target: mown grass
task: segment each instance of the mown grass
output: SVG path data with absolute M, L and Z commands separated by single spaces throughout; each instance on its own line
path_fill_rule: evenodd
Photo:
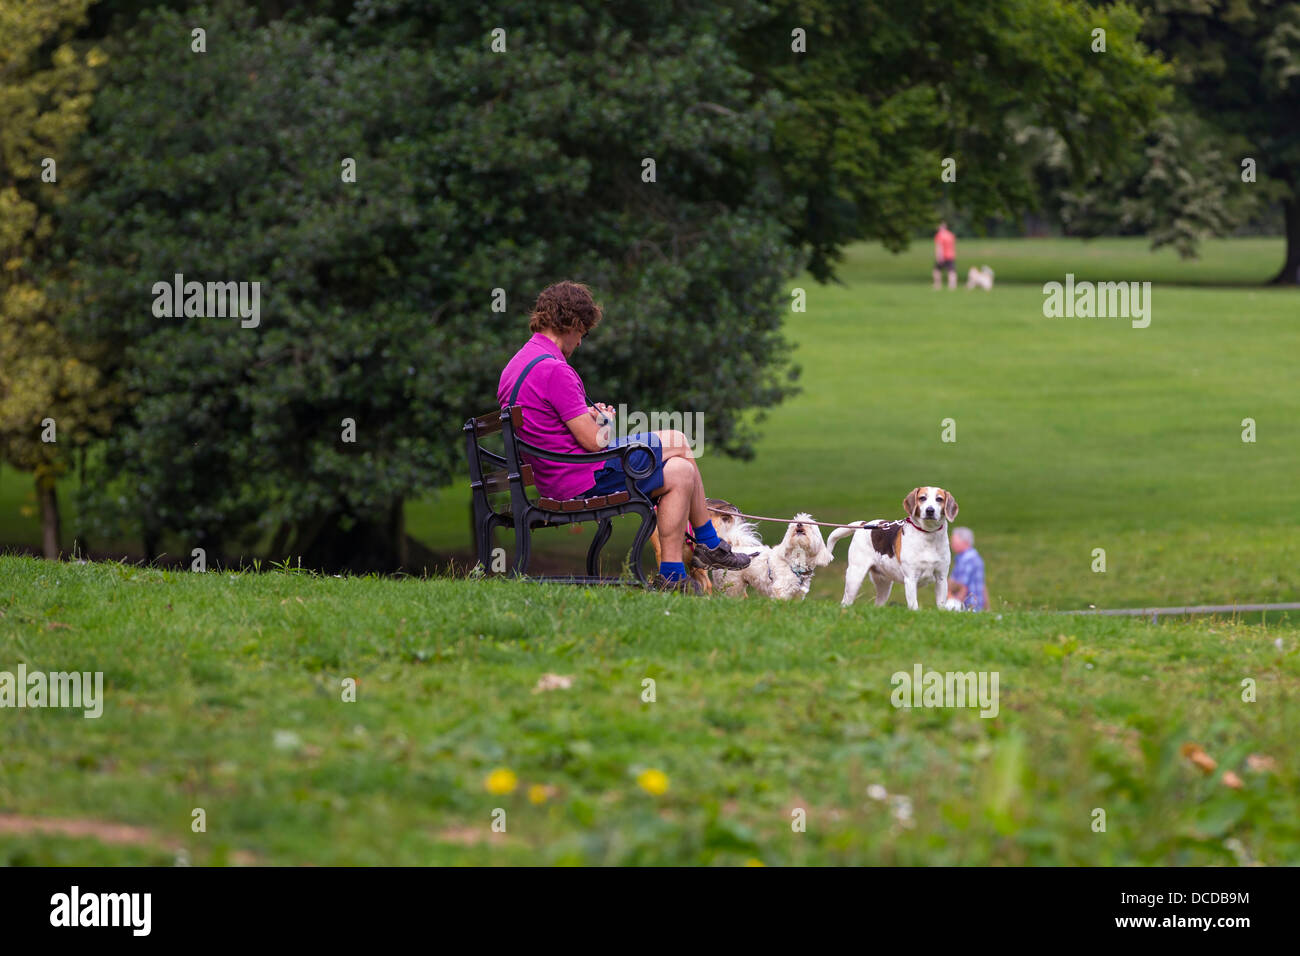
M 1281 239 L 1240 239 L 1206 242 L 1200 259 L 1187 263 L 1170 250 L 1150 253 L 1146 240 L 961 240 L 958 247 L 958 268 L 989 263 L 998 275 L 994 292 L 934 292 L 929 286 L 930 246 L 922 241 L 898 257 L 867 243 L 849 248 L 838 285 L 818 286 L 805 276 L 790 283 L 808 291 L 807 313 L 791 314 L 786 331 L 803 372 L 802 393 L 768 413 L 752 462 L 729 460 L 708 450 L 708 409 L 666 409 L 705 414 L 703 468 L 708 491 L 757 514 L 787 516 L 804 509 L 829 522 L 898 516 L 905 493 L 917 484 L 942 484 L 955 494 L 986 562 L 991 596 L 997 606 L 1066 608 L 1300 600 L 1300 549 L 1292 518 L 1300 512 L 1300 484 L 1294 480 L 1300 436 L 1300 400 L 1292 356 L 1300 353 L 1300 293 L 1261 287 L 1282 259 Z M 1068 271 L 1079 279 L 1152 281 L 1153 313 L 1150 328 L 1134 329 L 1125 319 L 1049 319 L 1042 317 L 1042 282 L 1063 280 Z M 467 477 L 453 485 L 408 506 L 408 531 L 438 553 L 468 553 Z M 35 513 L 18 514 L 31 493 L 28 478 L 0 470 L 0 542 L 35 545 L 41 540 Z M 592 527 L 578 533 L 544 532 L 536 538 L 535 555 L 580 570 Z M 842 575 L 823 572 L 814 582 L 812 598 L 838 598 Z M 607 550 L 610 572 L 632 535 L 622 528 Z M 647 412 L 642 395 L 599 396 Z M 1242 442 L 1242 419 L 1256 421 L 1257 442 Z M 941 441 L 941 422 L 955 420 L 957 442 Z M 1094 572 L 1096 548 L 1106 551 L 1106 573 Z M 779 524 L 761 528 L 769 540 L 783 533 Z M 600 349 L 599 328 L 583 349 Z
M 1215 864 L 1300 862 L 1297 741 L 1300 658 L 1295 624 L 1167 623 L 1021 612 L 970 616 L 859 605 L 844 614 L 831 602 L 732 601 L 499 581 L 341 579 L 297 574 L 190 574 L 110 564 L 71 565 L 0 556 L 0 669 L 104 671 L 106 704 L 101 719 L 55 710 L 0 710 L 0 816 L 124 823 L 148 829 L 156 838 L 116 845 L 39 833 L 0 835 L 0 861 L 11 863 L 168 863 L 183 849 L 194 863 L 336 864 L 523 863 Z M 926 669 L 999 672 L 1000 714 L 984 720 L 973 710 L 893 708 L 890 677 L 919 663 Z M 1219 762 L 1214 774 L 1202 774 L 1179 751 L 1196 743 Z M 489 794 L 484 781 L 498 768 L 516 775 L 513 793 Z M 647 769 L 664 773 L 669 789 L 655 796 L 637 783 Z M 533 692 L 547 672 L 573 677 L 570 689 Z M 192 810 L 206 810 L 207 832 L 191 833 Z M 1243 703 L 1241 681 L 1257 681 L 1257 702 Z M 1275 761 L 1272 771 L 1249 770 L 1251 754 Z M 357 680 L 357 701 L 342 701 L 342 681 Z M 807 813 L 807 832 L 791 831 L 796 808 Z M 497 808 L 506 811 L 506 832 L 490 831 Z M 642 702 L 644 680 L 655 681 L 656 702 Z M 1093 832 L 1096 808 L 1106 811 L 1106 832 Z M 1241 777 L 1240 790 L 1221 782 L 1224 770 Z
M 769 413 L 752 462 L 708 455 L 707 409 L 678 409 L 705 413 L 705 456 L 700 460 L 708 491 L 759 515 L 788 516 L 803 509 L 828 522 L 901 515 L 904 494 L 917 484 L 939 484 L 953 492 L 986 560 L 992 597 L 1011 606 L 1069 608 L 1297 600 L 1300 550 L 1290 517 L 1300 513 L 1300 484 L 1294 480 L 1300 443 L 1300 397 L 1291 356 L 1300 354 L 1300 295 L 1293 290 L 1204 287 L 1210 283 L 1262 282 L 1281 260 L 1280 240 L 1248 239 L 1206 243 L 1200 261 L 1181 262 L 1171 250 L 1151 255 L 1140 238 L 1087 243 L 1063 240 L 962 240 L 958 248 L 959 268 L 989 263 L 999 276 L 993 293 L 929 288 L 930 250 L 925 242 L 897 257 L 868 244 L 852 247 L 842 269 L 843 285 L 818 286 L 805 278 L 790 283 L 808 290 L 807 313 L 792 315 L 786 329 L 803 372 L 802 393 Z M 1041 285 L 1069 272 L 1079 279 L 1152 281 L 1153 311 L 1150 327 L 1137 330 L 1125 319 L 1046 319 Z M 466 546 L 465 493 L 461 485 L 409 510 L 412 532 L 442 551 Z M 577 570 L 590 528 L 583 535 L 541 534 L 539 554 L 561 554 Z M 823 573 L 814 583 L 813 598 L 840 596 L 843 576 Z M 1256 420 L 1257 442 L 1242 442 L 1244 418 Z M 941 441 L 942 421 L 956 422 L 956 442 Z M 1096 548 L 1106 551 L 1106 573 L 1093 571 Z M 605 397 L 639 409 L 636 394 Z M 761 527 L 769 540 L 784 532 L 778 524 Z M 584 348 L 600 348 L 599 329 Z

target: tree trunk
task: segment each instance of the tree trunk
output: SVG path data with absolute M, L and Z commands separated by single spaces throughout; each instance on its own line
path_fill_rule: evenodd
M 404 501 L 399 499 L 393 506 L 390 512 L 390 532 L 396 546 L 396 557 L 399 568 L 406 568 L 409 563 L 409 552 L 405 527 Z
M 303 566 L 330 572 L 366 573 L 371 572 L 393 572 L 405 567 L 409 559 L 408 542 L 405 535 L 403 502 L 399 499 L 386 513 L 361 516 L 346 516 L 336 513 L 321 520 L 307 522 L 298 528 L 291 553 L 300 558 Z
M 51 560 L 57 560 L 60 553 L 59 545 L 60 539 L 60 522 L 55 479 L 51 476 L 43 476 L 36 478 L 37 497 L 40 503 L 42 517 L 44 557 Z
M 1300 196 L 1296 196 L 1283 203 L 1286 241 L 1285 263 L 1271 284 L 1286 285 L 1300 285 Z

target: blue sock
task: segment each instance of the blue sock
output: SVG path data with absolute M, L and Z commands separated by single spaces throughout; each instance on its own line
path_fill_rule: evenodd
M 674 581 L 686 578 L 686 573 L 684 563 L 680 562 L 661 562 L 659 567 L 661 575 L 668 581 Z
M 703 525 L 695 528 L 694 533 L 696 540 L 704 546 L 711 549 L 717 547 L 720 541 L 711 520 Z

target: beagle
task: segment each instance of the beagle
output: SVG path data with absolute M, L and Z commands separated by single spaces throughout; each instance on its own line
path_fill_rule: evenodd
M 905 518 L 897 521 L 878 520 L 853 522 L 857 529 L 838 528 L 826 540 L 830 550 L 838 539 L 852 535 L 842 606 L 853 604 L 866 577 L 869 573 L 875 588 L 877 606 L 885 605 L 895 582 L 903 582 L 908 608 L 918 610 L 917 586 L 924 580 L 934 580 L 936 604 L 940 609 L 962 610 L 962 602 L 949 598 L 947 581 L 951 555 L 946 524 L 958 515 L 956 498 L 940 487 L 925 486 L 913 489 L 904 500 Z

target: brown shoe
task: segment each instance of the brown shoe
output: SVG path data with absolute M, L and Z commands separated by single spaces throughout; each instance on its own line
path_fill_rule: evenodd
M 670 581 L 661 574 L 657 574 L 649 583 L 649 590 L 660 592 L 675 592 L 694 595 L 702 594 L 699 583 L 689 576 Z
M 720 540 L 718 545 L 714 548 L 705 547 L 697 542 L 694 551 L 694 559 L 707 569 L 735 570 L 745 569 L 750 564 L 751 556 L 746 554 L 733 552 L 728 542 Z

